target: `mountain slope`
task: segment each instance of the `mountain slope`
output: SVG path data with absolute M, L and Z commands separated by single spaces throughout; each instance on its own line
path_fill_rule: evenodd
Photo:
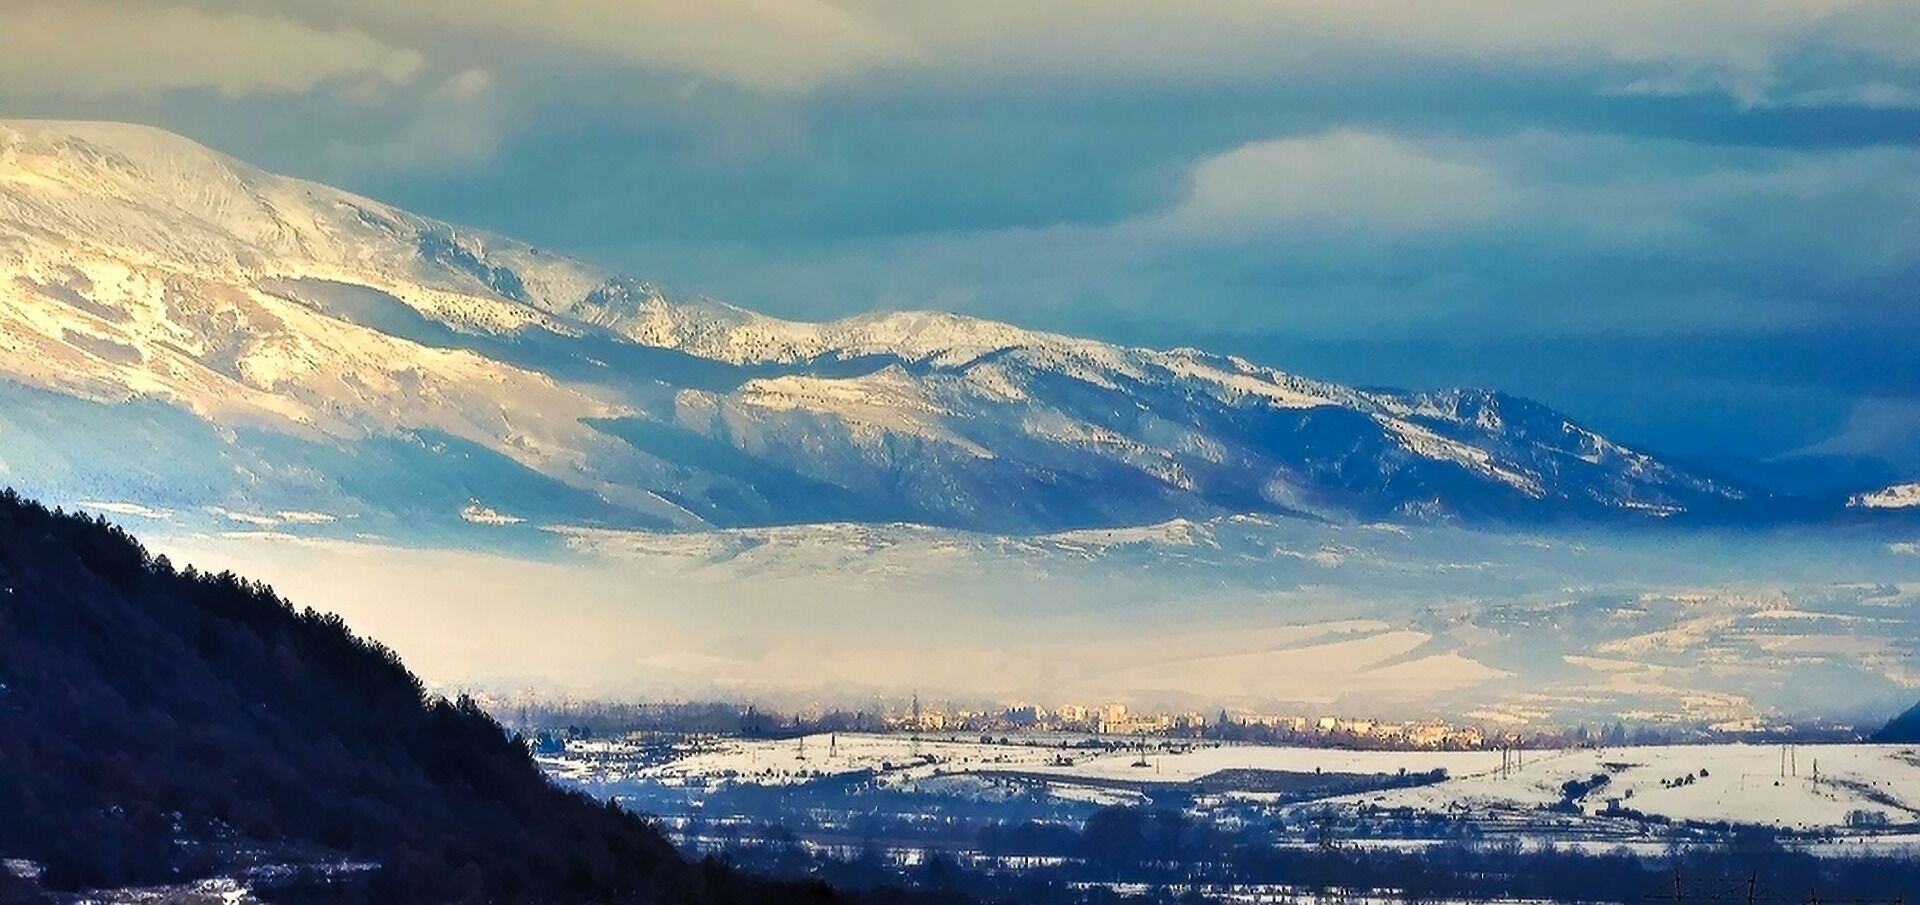
M 53 889 L 168 882 L 271 864 L 359 864 L 352 888 L 330 890 L 348 901 L 695 902 L 832 900 L 822 889 L 773 887 L 721 870 L 690 867 L 640 818 L 547 784 L 523 746 L 470 703 L 430 700 L 389 649 L 352 636 L 336 617 L 295 609 L 264 586 L 228 574 L 179 573 L 106 522 L 50 511 L 0 491 L 0 814 L 0 858 L 23 858 L 45 866 L 44 884 Z
M 1871 741 L 1878 743 L 1920 743 L 1920 704 L 1917 704 L 1891 720 L 1871 737 Z
M 1849 499 L 1849 505 L 1856 508 L 1877 509 L 1911 509 L 1920 506 L 1920 483 L 1902 483 L 1888 486 L 1879 490 L 1855 495 Z
M 451 226 L 316 184 L 274 176 L 164 132 L 110 123 L 0 123 L 0 372 L 18 417 L 0 433 L 0 472 L 46 493 L 269 518 L 279 510 L 320 512 L 374 534 L 452 523 L 474 504 L 505 512 L 509 497 L 547 508 L 517 518 L 667 529 L 848 519 L 1033 531 L 1251 511 L 1373 517 L 1557 518 L 1671 513 L 1737 504 L 1747 493 L 1607 440 L 1537 404 L 1477 389 L 1415 394 L 1356 390 L 1201 351 L 1133 349 L 937 312 L 886 313 L 821 324 L 785 322 L 712 301 L 671 302 L 649 285 L 504 239 Z M 172 479 L 134 483 L 115 476 L 153 465 L 120 441 L 86 467 L 60 458 L 61 445 L 100 442 L 65 429 L 73 420 L 126 423 L 126 437 L 165 436 Z M 454 476 L 426 488 L 367 477 L 425 470 Z M 70 400 L 114 407 L 112 417 L 77 413 Z

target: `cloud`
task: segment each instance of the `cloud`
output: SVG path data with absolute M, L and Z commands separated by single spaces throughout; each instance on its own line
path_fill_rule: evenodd
M 27 0 L 9 5 L 0 34 L 0 91 L 10 94 L 92 97 L 155 94 L 179 90 L 206 90 L 227 97 L 303 93 L 327 83 L 359 79 L 398 84 L 412 80 L 426 63 L 418 51 L 392 46 L 352 28 L 319 29 L 281 15 L 221 12 L 172 3 Z
M 1859 83 L 1812 89 L 1790 94 L 1780 99 L 1781 106 L 1800 107 L 1846 107 L 1887 110 L 1920 109 L 1920 86 L 1903 85 L 1888 81 L 1865 81 Z
M 1336 82 L 1445 67 L 1571 74 L 1606 92 L 1658 95 L 1716 93 L 1748 106 L 1822 104 L 1909 107 L 1920 90 L 1920 18 L 1904 0 L 1624 0 L 1603 4 L 1562 0 L 1209 0 L 974 0 L 456 0 L 281 0 L 237 6 L 212 0 L 16 0 L 0 43 L 0 70 L 8 90 L 81 96 L 201 88 L 232 95 L 303 92 L 325 82 L 358 76 L 406 82 L 424 67 L 418 47 L 473 63 L 477 52 L 499 52 L 548 61 L 591 58 L 776 94 L 895 85 L 1017 86 L 1021 91 L 1108 87 L 1260 85 L 1276 79 Z
M 520 0 L 412 0 L 403 4 L 375 0 L 293 0 L 303 5 L 394 27 L 458 32 L 510 39 L 520 49 L 532 44 L 569 53 L 585 53 L 612 62 L 721 81 L 751 90 L 778 93 L 809 91 L 826 82 L 901 63 L 914 55 L 911 42 L 858 11 L 823 0 L 560 0 L 537 3 Z
M 1594 74 L 1600 88 L 1639 93 L 1720 93 L 1751 107 L 1806 90 L 1847 91 L 1863 78 L 1860 67 L 1906 67 L 1920 59 L 1920 18 L 1901 0 L 1705 0 L 1680 4 L 1650 0 L 1592 3 L 1575 0 L 1282 0 L 1185 3 L 1162 0 L 985 0 L 961 5 L 933 0 L 871 0 L 863 8 L 923 49 L 924 64 L 947 77 L 976 82 L 1051 74 L 1079 81 L 1239 83 L 1276 78 L 1362 78 L 1409 62 Z M 1801 65 L 1809 57 L 1829 61 L 1817 66 Z
M 1720 269 L 1721 283 L 1692 286 L 1675 281 L 1666 296 L 1712 303 L 1767 283 L 1810 304 L 1872 304 L 1855 290 L 1900 280 L 1920 263 L 1920 152 L 1908 147 L 1797 151 L 1705 147 L 1679 142 L 1533 131 L 1479 139 L 1429 138 L 1341 129 L 1255 143 L 1201 160 L 1191 168 L 1187 193 L 1167 211 L 1134 218 L 1107 233 L 1140 233 L 1149 238 L 1205 239 L 1239 250 L 1254 242 L 1280 251 L 1309 244 L 1319 270 L 1340 266 L 1327 256 L 1345 256 L 1355 272 L 1381 272 L 1385 262 L 1367 250 L 1393 241 L 1395 258 L 1441 273 L 1460 268 L 1518 270 L 1531 263 L 1579 276 L 1584 262 Z M 1729 304 L 1723 313 L 1759 329 L 1778 324 Z M 1553 322 L 1584 330 L 1586 312 L 1556 312 Z M 1660 329 L 1672 329 L 1690 313 L 1684 305 L 1658 320 Z M 1431 257 L 1407 257 L 1409 248 L 1431 252 Z
M 1275 80 L 1344 81 L 1438 67 L 1577 74 L 1602 91 L 1631 94 L 1721 94 L 1745 105 L 1898 101 L 1920 86 L 1909 68 L 1920 60 L 1920 19 L 1903 0 L 1707 0 L 1679 4 L 1654 0 L 1431 0 L 1419 4 L 1385 0 L 973 0 L 556 0 L 542 4 L 520 0 L 283 0 L 286 6 L 357 23 L 370 31 L 405 30 L 424 43 L 456 35 L 504 37 L 515 52 L 576 54 L 778 94 L 837 88 L 867 91 L 877 79 L 896 84 L 1070 90 L 1092 86 L 1257 85 Z
M 1383 135 L 1344 129 L 1323 134 L 1254 143 L 1204 160 L 1192 168 L 1186 197 L 1173 209 L 1150 220 L 1152 227 L 1192 235 L 1234 236 L 1273 230 L 1330 230 L 1384 235 L 1447 229 L 1499 221 L 1521 201 L 1516 187 L 1481 161 Z
M 328 158 L 351 169 L 379 171 L 405 171 L 429 166 L 437 168 L 473 168 L 488 162 L 502 138 L 501 116 L 492 101 L 494 79 L 486 69 L 470 68 L 453 74 L 413 103 L 417 111 L 392 134 L 377 140 L 358 142 L 336 139 L 325 146 Z
M 1476 60 L 1501 60 L 1549 68 L 1607 65 L 1627 74 L 1640 69 L 1640 84 L 1689 85 L 1689 92 L 1719 91 L 1747 104 L 1765 103 L 1777 89 L 1799 77 L 1784 71 L 1803 54 L 1833 54 L 1859 61 L 1903 65 L 1915 62 L 1920 23 L 1905 4 L 1888 0 L 1712 0 L 1680 4 L 1643 0 L 1599 4 L 1553 0 L 1452 0 L 1415 4 L 1370 0 L 1354 3 L 1308 0 L 1298 6 L 1319 9 L 1338 30 L 1364 32 L 1383 45 L 1413 53 Z M 1806 79 L 1847 81 L 1847 72 L 1806 73 Z
M 728 257 L 677 263 L 715 276 L 698 288 L 807 317 L 895 307 L 958 307 L 980 315 L 1098 333 L 1124 321 L 1147 333 L 1187 330 L 1378 340 L 1405 339 L 1445 328 L 1484 338 L 1605 334 L 1659 337 L 1777 335 L 1820 325 L 1873 323 L 1903 302 L 1909 275 L 1920 268 L 1920 150 L 1898 148 L 1783 151 L 1536 131 L 1481 138 L 1430 137 L 1344 128 L 1250 143 L 1191 163 L 1179 194 L 1161 207 L 1110 223 L 938 233 L 845 242 L 793 259 Z

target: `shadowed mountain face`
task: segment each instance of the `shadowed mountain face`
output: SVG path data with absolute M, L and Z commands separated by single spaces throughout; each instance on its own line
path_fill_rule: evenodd
M 230 574 L 178 573 L 105 522 L 50 511 L 0 492 L 0 815 L 0 857 L 29 859 L 45 866 L 44 884 L 54 889 L 171 882 L 274 864 L 329 865 L 346 879 L 307 892 L 318 898 L 382 902 L 658 902 L 833 901 L 823 889 L 765 885 L 720 869 L 691 867 L 642 819 L 546 783 L 525 748 L 469 702 L 427 699 L 419 682 L 381 645 L 353 637 L 334 616 L 296 610 L 265 587 Z
M 508 240 L 441 223 L 319 185 L 269 175 L 167 133 L 122 125 L 19 122 L 0 126 L 0 475 L 41 494 L 229 514 L 259 528 L 294 519 L 350 524 L 352 533 L 420 533 L 518 521 L 675 529 L 831 521 L 900 521 L 1016 532 L 1253 512 L 1420 519 L 1636 518 L 1757 508 L 1754 490 L 1701 475 L 1603 438 L 1544 406 L 1480 389 L 1419 393 L 1367 391 L 1304 378 L 1205 351 L 1126 348 L 940 313 L 889 313 L 820 324 L 780 321 L 716 302 L 672 302 L 645 284 Z

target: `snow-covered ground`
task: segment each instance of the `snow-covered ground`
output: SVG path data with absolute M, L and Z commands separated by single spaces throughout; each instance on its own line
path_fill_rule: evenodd
M 1920 747 L 1874 745 L 1806 745 L 1785 749 L 1777 745 L 1697 745 L 1689 746 L 1628 747 L 1529 752 L 1524 768 L 1503 775 L 1496 769 L 1454 776 L 1435 786 L 1392 790 L 1367 796 L 1368 801 L 1384 807 L 1410 807 L 1434 812 L 1457 804 L 1469 807 L 1533 807 L 1561 800 L 1565 783 L 1607 776 L 1607 784 L 1581 798 L 1583 812 L 1598 812 L 1612 799 L 1619 799 L 1622 807 L 1679 821 L 1722 822 L 1804 830 L 1845 828 L 1860 815 L 1878 815 L 1891 825 L 1920 823 Z M 1783 749 L 1787 755 L 1785 776 L 1781 774 Z
M 1093 750 L 1070 745 L 1085 737 L 1017 737 L 1006 743 L 890 734 L 824 734 L 785 740 L 712 739 L 691 753 L 656 764 L 636 764 L 621 757 L 621 742 L 575 743 L 564 757 L 543 758 L 543 765 L 558 777 L 586 785 L 641 780 L 696 785 L 730 782 L 781 786 L 868 771 L 890 788 L 954 790 L 957 780 L 1019 783 L 1062 796 L 1124 801 L 1128 784 L 1146 787 L 1191 781 L 1232 770 L 1393 775 L 1445 770 L 1444 782 L 1328 798 L 1323 803 L 1436 813 L 1536 812 L 1567 800 L 1567 783 L 1605 783 L 1573 800 L 1580 814 L 1595 818 L 1614 801 L 1622 808 L 1673 821 L 1759 825 L 1791 830 L 1851 833 L 1872 826 L 1920 825 L 1920 745 L 1712 745 L 1628 746 L 1518 752 L 1514 762 L 1498 751 L 1370 751 L 1152 740 L 1135 749 Z M 1271 797 L 1255 792 L 1228 796 L 1254 802 Z

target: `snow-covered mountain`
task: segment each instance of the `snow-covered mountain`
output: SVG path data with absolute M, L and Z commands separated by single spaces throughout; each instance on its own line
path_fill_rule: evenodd
M 54 498 L 112 500 L 217 514 L 253 527 L 324 518 L 376 533 L 435 525 L 555 523 L 679 529 L 846 520 L 1034 531 L 1252 511 L 1397 518 L 1645 517 L 1739 505 L 1746 492 L 1606 439 L 1544 406 L 1491 391 L 1365 392 L 1194 349 L 1134 349 L 949 314 L 901 311 L 817 324 L 778 320 L 712 300 L 671 301 L 649 284 L 499 237 L 431 220 L 325 186 L 272 175 L 163 131 L 114 123 L 0 122 L 0 437 L 0 479 Z
M 1920 483 L 1902 483 L 1888 486 L 1879 490 L 1853 495 L 1849 500 L 1849 505 L 1856 508 L 1875 509 L 1911 509 L 1920 507 Z

